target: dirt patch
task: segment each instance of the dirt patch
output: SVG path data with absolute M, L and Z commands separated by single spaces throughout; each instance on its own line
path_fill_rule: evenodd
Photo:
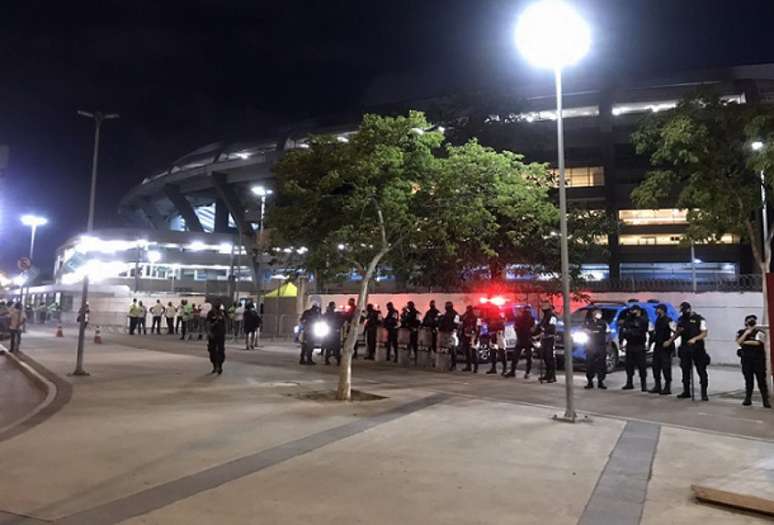
M 325 401 L 337 401 L 336 396 L 336 391 L 330 390 L 332 391 L 315 391 L 286 394 L 290 397 L 293 397 L 304 400 Z M 376 401 L 384 399 L 387 399 L 387 397 L 360 391 L 358 390 L 351 390 L 351 401 L 355 402 Z

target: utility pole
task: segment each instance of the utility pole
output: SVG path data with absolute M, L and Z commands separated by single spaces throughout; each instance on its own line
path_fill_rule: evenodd
M 98 172 L 98 161 L 100 134 L 101 126 L 104 120 L 117 119 L 120 115 L 112 113 L 107 115 L 101 112 L 88 112 L 79 110 L 77 115 L 93 119 L 95 123 L 95 132 L 91 179 L 87 233 L 93 232 L 94 220 L 97 176 Z M 77 376 L 85 376 L 90 375 L 83 369 L 83 362 L 85 331 L 86 327 L 86 311 L 88 300 L 88 290 L 89 280 L 88 275 L 84 275 L 81 302 L 81 306 L 79 312 L 79 329 L 77 349 L 76 367 L 72 375 Z

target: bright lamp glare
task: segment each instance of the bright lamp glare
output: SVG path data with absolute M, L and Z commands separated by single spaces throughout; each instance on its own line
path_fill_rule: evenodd
M 314 324 L 312 328 L 314 336 L 319 338 L 323 338 L 328 336 L 330 332 L 330 327 L 325 321 L 319 321 Z
M 527 8 L 519 18 L 516 29 L 516 43 L 519 50 L 529 62 L 538 67 L 554 69 L 571 65 L 577 62 L 587 54 L 591 43 L 590 28 L 580 15 L 568 4 L 560 0 L 540 0 Z
M 251 189 L 252 193 L 260 197 L 264 197 L 272 194 L 273 192 L 272 190 L 268 189 L 263 186 L 259 185 L 255 186 L 254 185 Z
M 147 256 L 148 261 L 153 264 L 157 263 L 161 260 L 162 256 L 160 252 L 159 251 L 151 250 L 153 251 L 148 251 Z
M 764 143 L 760 141 L 754 141 L 753 143 L 752 141 L 751 148 L 755 151 L 759 151 L 763 149 L 764 147 Z
M 42 217 L 37 216 L 28 214 L 21 217 L 21 221 L 24 225 L 28 226 L 33 227 L 41 226 L 47 224 L 47 219 Z
M 589 335 L 585 332 L 580 331 L 572 333 L 572 339 L 575 344 L 582 345 L 586 345 L 589 341 Z

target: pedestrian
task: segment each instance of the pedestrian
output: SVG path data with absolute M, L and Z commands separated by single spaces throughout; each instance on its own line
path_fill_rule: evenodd
M 184 298 L 181 302 L 180 311 L 181 329 L 180 331 L 181 335 L 180 340 L 186 340 L 186 336 L 190 337 L 192 326 L 194 309 L 193 304 L 189 304 L 187 300 Z
M 241 302 L 235 305 L 233 324 L 233 335 L 235 340 L 241 337 L 243 330 L 243 325 L 245 308 L 244 304 Z
M 215 300 L 204 321 L 208 338 L 208 350 L 213 369 L 211 373 L 223 374 L 223 365 L 225 358 L 226 317 L 219 300 Z
M 628 313 L 622 327 L 622 335 L 626 342 L 626 351 L 625 362 L 627 378 L 626 384 L 621 388 L 624 390 L 630 390 L 634 389 L 633 380 L 635 369 L 637 369 L 639 373 L 641 388 L 641 392 L 647 392 L 647 376 L 646 353 L 648 333 L 650 332 L 650 328 L 648 319 L 639 305 L 635 304 L 629 308 Z
M 138 301 L 138 311 L 139 317 L 137 327 L 138 334 L 142 333 L 143 335 L 147 335 L 146 322 L 148 311 L 147 307 L 143 305 L 142 301 Z
M 676 329 L 676 323 L 667 314 L 667 306 L 664 304 L 659 304 L 656 308 L 656 312 L 657 318 L 654 324 L 653 337 L 653 348 L 652 367 L 654 379 L 654 387 L 648 392 L 663 395 L 671 395 L 672 368 L 672 359 L 675 352 L 675 348 L 673 336 Z M 661 380 L 663 375 L 663 385 Z
M 138 308 L 137 299 L 135 298 L 129 308 L 129 314 L 128 312 L 129 320 L 129 334 L 134 335 L 138 325 L 139 319 L 139 312 Z
M 243 320 L 245 337 L 245 350 L 252 350 L 256 348 L 257 333 L 259 332 L 261 324 L 261 318 L 255 308 L 254 304 L 251 301 L 246 304 L 243 316 Z
M 311 307 L 303 312 L 300 319 L 300 323 L 302 327 L 301 350 L 299 365 L 317 365 L 313 360 L 313 353 L 315 340 L 314 327 L 315 322 L 319 321 L 321 317 L 320 308 L 315 302 Z
M 741 359 L 742 371 L 745 381 L 745 398 L 742 405 L 749 407 L 752 403 L 752 394 L 755 380 L 757 380 L 762 399 L 762 403 L 765 408 L 772 408 L 769 399 L 768 386 L 766 380 L 765 333 L 757 327 L 757 315 L 748 315 L 745 319 L 745 328 L 738 331 L 736 341 L 739 346 L 737 353 Z
M 326 311 L 322 317 L 323 321 L 329 326 L 329 333 L 325 338 L 322 345 L 322 349 L 326 365 L 330 365 L 330 357 L 335 356 L 338 365 L 341 361 L 341 348 L 343 317 L 341 313 L 337 311 L 335 302 L 331 301 L 328 305 Z
M 419 313 L 413 301 L 409 301 L 401 314 L 401 327 L 405 328 L 409 330 L 409 343 L 407 349 L 409 357 L 410 358 L 413 349 L 414 354 L 414 359 L 415 365 L 418 361 L 418 332 L 420 325 Z
M 167 335 L 175 335 L 175 318 L 177 314 L 177 309 L 170 300 L 165 308 L 164 313 L 166 319 L 167 327 Z
M 596 376 L 597 380 L 597 387 L 605 391 L 607 388 L 604 382 L 606 374 L 607 334 L 608 326 L 603 317 L 602 310 L 594 307 L 590 318 L 587 318 L 584 324 L 584 330 L 588 337 L 588 341 L 586 349 L 586 367 L 587 385 L 583 388 L 588 389 L 593 389 L 594 385 L 593 381 Z
M 25 326 L 27 318 L 21 302 L 16 302 L 10 310 L 9 315 L 10 351 L 12 353 L 17 353 L 20 351 L 21 339 L 21 335 Z
M 162 317 L 164 313 L 165 309 L 158 298 L 156 302 L 150 309 L 152 317 L 152 324 L 151 333 L 153 334 L 155 329 L 156 334 L 160 335 L 161 331 L 161 327 Z
M 183 315 L 184 307 L 187 303 L 187 300 L 182 299 L 180 303 L 177 308 L 177 316 L 176 320 L 175 333 L 177 334 L 181 333 L 184 329 L 184 324 Z
M 381 323 L 379 312 L 374 307 L 371 303 L 366 306 L 364 331 L 366 335 L 366 340 L 367 354 L 365 358 L 367 360 L 374 360 L 376 350 L 378 329 Z
M 551 303 L 545 300 L 541 306 L 542 314 L 538 327 L 538 332 L 540 335 L 540 351 L 545 367 L 544 375 L 540 378 L 542 382 L 551 383 L 556 382 L 556 361 L 554 352 L 556 332 L 556 327 L 558 323 L 558 318 Z
M 39 306 L 38 307 L 38 311 L 39 323 L 41 324 L 45 324 L 48 310 L 46 305 L 45 302 L 40 302 Z
M 392 302 L 388 302 L 386 305 L 387 310 L 383 321 L 383 325 L 387 332 L 386 351 L 386 360 L 390 361 L 392 353 L 394 351 L 394 362 L 398 362 L 398 333 L 400 317 L 398 311 Z
M 515 377 L 517 366 L 522 354 L 525 354 L 526 364 L 524 379 L 528 378 L 531 371 L 532 361 L 533 345 L 532 338 L 535 334 L 535 322 L 530 310 L 530 306 L 524 306 L 515 320 L 515 329 L 517 337 L 517 342 L 513 354 L 511 370 L 506 375 L 506 377 Z
M 676 397 L 682 399 L 692 398 L 693 384 L 693 368 L 695 367 L 699 376 L 701 391 L 701 401 L 708 401 L 708 378 L 707 367 L 710 363 L 710 358 L 706 351 L 704 341 L 708 333 L 706 322 L 703 317 L 693 312 L 690 303 L 684 301 L 680 306 L 681 316 L 678 320 L 676 334 L 680 337 L 681 341 L 678 353 L 682 374 L 683 392 Z
M 85 306 L 86 307 L 79 309 L 77 320 L 78 324 L 83 320 L 84 325 L 84 329 L 87 327 L 90 319 L 90 306 L 88 301 Z
M 434 299 L 429 302 L 429 307 L 422 320 L 422 326 L 430 330 L 431 336 L 430 352 L 437 352 L 438 330 L 438 324 L 441 313 L 436 307 L 436 303 Z
M 462 349 L 465 355 L 466 361 L 466 366 L 462 371 L 469 371 L 478 372 L 478 352 L 475 346 L 478 341 L 480 326 L 480 321 L 472 305 L 467 305 L 466 311 L 462 316 L 460 322 L 460 337 Z
M 447 343 L 447 349 L 450 354 L 450 370 L 456 370 L 456 350 L 452 343 L 452 334 L 457 331 L 460 324 L 460 316 L 454 308 L 453 303 L 449 301 L 445 303 L 444 312 L 440 317 L 437 317 L 437 330 L 439 334 L 443 334 L 438 338 Z

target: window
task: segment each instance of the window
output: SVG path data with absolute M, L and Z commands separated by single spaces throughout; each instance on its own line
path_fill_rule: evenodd
M 683 237 L 679 234 L 650 234 L 646 235 L 632 234 L 619 235 L 619 244 L 625 246 L 638 246 L 657 245 L 661 246 L 674 245 L 679 245 Z M 733 244 L 738 243 L 738 237 L 726 233 L 716 244 Z
M 580 167 L 566 168 L 565 172 L 567 185 L 569 187 L 593 187 L 604 186 L 604 169 L 600 166 L 592 167 Z M 559 174 L 558 169 L 553 169 L 552 172 L 558 181 Z
M 639 210 L 619 210 L 619 220 L 626 225 L 633 226 L 658 225 L 678 225 L 687 224 L 687 210 L 669 209 L 643 209 Z

